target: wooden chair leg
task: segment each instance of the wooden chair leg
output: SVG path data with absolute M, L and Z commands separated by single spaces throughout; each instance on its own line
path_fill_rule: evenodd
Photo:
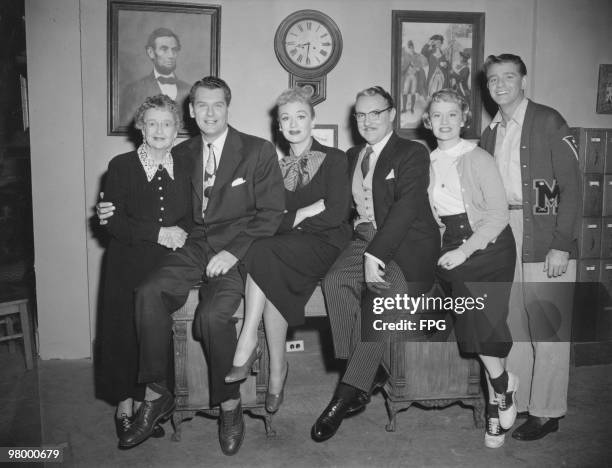
M 13 321 L 13 317 L 9 316 L 6 316 L 5 321 L 7 332 L 7 336 L 10 336 L 15 334 L 14 330 Z M 10 355 L 15 353 L 15 346 L 14 339 L 11 339 L 7 341 Z
M 28 308 L 28 302 L 25 302 L 19 305 L 19 311 L 22 331 L 24 347 L 24 352 L 26 364 L 26 369 L 30 371 L 33 367 L 33 359 L 32 336 L 32 332 Z

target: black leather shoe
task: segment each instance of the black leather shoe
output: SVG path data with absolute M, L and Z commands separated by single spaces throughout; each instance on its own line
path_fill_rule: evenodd
M 389 378 L 389 376 L 383 366 L 379 366 L 371 388 L 369 392 L 365 392 L 360 390 L 357 391 L 357 394 L 350 402 L 345 416 L 352 416 L 362 411 L 370 402 L 372 393 L 378 388 L 383 387 Z
M 122 413 L 120 417 L 115 416 L 114 420 L 117 437 L 120 438 L 125 435 L 130 428 L 132 423 L 132 417 L 127 416 L 125 413 Z
M 559 418 L 542 418 L 530 415 L 529 414 L 527 421 L 516 429 L 512 434 L 512 438 L 523 441 L 531 441 L 541 439 L 549 433 L 558 431 L 559 426 L 558 422 Z
M 134 417 L 129 417 L 123 413 L 120 418 L 115 417 L 115 425 L 117 437 L 120 438 L 124 436 L 127 432 L 132 424 Z M 162 438 L 165 436 L 165 432 L 162 426 L 156 423 L 151 437 L 156 438 Z
M 157 423 L 169 417 L 172 413 L 175 407 L 175 402 L 171 393 L 166 389 L 157 385 L 153 390 L 161 395 L 158 399 L 151 401 L 145 400 L 140 407 L 132 423 L 129 428 L 119 439 L 119 447 L 123 449 L 131 448 L 143 442 L 147 439 L 152 436 L 156 429 Z
M 240 401 L 235 409 L 231 410 L 227 410 L 220 409 L 219 434 L 219 440 L 222 451 L 225 455 L 233 455 L 237 453 L 242 443 L 244 436 L 244 429 L 245 429 L 241 403 Z
M 358 390 L 354 398 L 348 402 L 347 408 L 345 416 L 352 416 L 364 410 L 371 400 L 371 394 L 360 390 Z
M 311 432 L 311 438 L 317 442 L 322 442 L 329 439 L 336 433 L 348 411 L 351 406 L 360 410 L 359 405 L 365 408 L 365 404 L 356 401 L 364 398 L 362 394 L 368 397 L 367 392 L 364 392 L 348 384 L 340 383 L 327 407 L 326 407 L 313 426 Z

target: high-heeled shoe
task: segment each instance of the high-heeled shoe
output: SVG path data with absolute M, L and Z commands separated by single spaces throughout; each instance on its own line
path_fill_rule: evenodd
M 284 393 L 285 385 L 287 380 L 289 368 L 289 365 L 287 361 L 285 368 L 285 375 L 283 381 L 282 387 L 280 393 L 274 394 L 266 392 L 265 406 L 266 410 L 270 413 L 276 413 L 283 402 L 284 398 Z
M 243 365 L 239 366 L 233 366 L 229 372 L 225 377 L 225 383 L 231 383 L 238 382 L 246 379 L 251 371 L 253 365 L 261 356 L 261 350 L 257 346 L 251 354 L 247 360 Z

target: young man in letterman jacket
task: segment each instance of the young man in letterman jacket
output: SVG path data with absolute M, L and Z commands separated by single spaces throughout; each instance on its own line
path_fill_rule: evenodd
M 509 322 L 515 343 L 508 357 L 507 369 L 518 375 L 521 386 L 515 393 L 518 411 L 528 411 L 528 420 L 513 432 L 512 438 L 525 441 L 537 440 L 558 429 L 558 420 L 566 414 L 570 348 L 569 331 L 574 284 L 576 277 L 576 236 L 581 197 L 577 150 L 565 120 L 556 110 L 525 98 L 526 66 L 520 57 L 510 53 L 487 57 L 485 64 L 488 91 L 500 110 L 482 134 L 481 146 L 494 156 L 501 172 L 510 206 L 510 224 L 516 241 L 517 257 L 513 290 L 510 301 Z

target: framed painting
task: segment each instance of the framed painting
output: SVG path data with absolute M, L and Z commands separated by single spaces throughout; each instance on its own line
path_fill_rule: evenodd
M 597 97 L 596 112 L 600 114 L 612 114 L 612 64 L 600 64 L 599 70 L 598 89 Z
M 312 132 L 312 136 L 320 143 L 325 146 L 337 148 L 338 144 L 338 125 L 334 124 L 323 124 L 319 125 L 315 124 L 315 127 Z
M 134 113 L 147 97 L 158 94 L 166 94 L 177 102 L 183 122 L 180 135 L 187 135 L 188 96 L 192 83 L 207 75 L 217 75 L 219 64 L 220 24 L 221 6 L 147 1 L 117 0 L 108 0 L 108 135 L 127 135 L 133 127 Z
M 422 115 L 432 94 L 440 89 L 449 88 L 456 90 L 469 103 L 471 118 L 467 123 L 463 134 L 464 138 L 479 138 L 482 112 L 481 91 L 479 82 L 484 50 L 484 13 L 472 12 L 410 11 L 392 10 L 392 29 L 391 92 L 396 104 L 397 114 L 395 125 L 397 132 L 404 137 L 424 139 L 428 134 L 422 123 Z

